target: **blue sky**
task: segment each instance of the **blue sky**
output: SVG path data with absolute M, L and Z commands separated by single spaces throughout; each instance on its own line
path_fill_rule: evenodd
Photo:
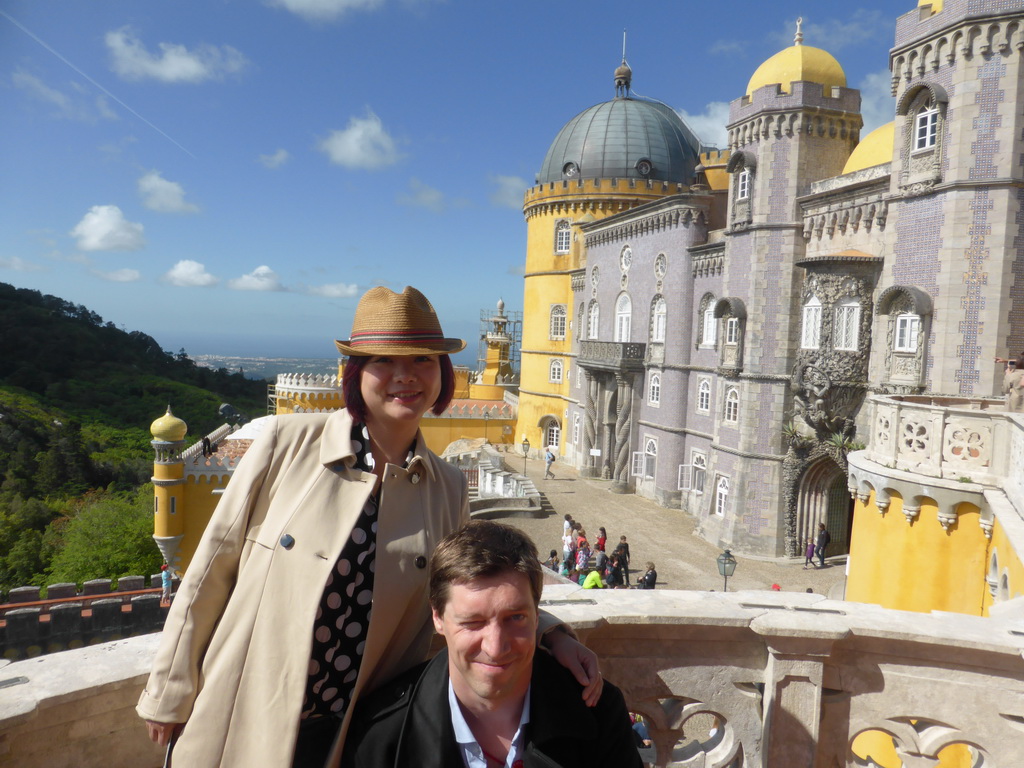
M 347 337 L 358 296 L 372 285 L 417 286 L 433 300 L 447 333 L 470 339 L 468 362 L 474 357 L 480 311 L 503 297 L 509 309 L 521 309 L 525 237 L 521 201 L 559 128 L 577 113 L 614 95 L 612 73 L 620 61 L 624 28 L 634 91 L 676 107 L 706 143 L 723 143 L 728 102 L 742 95 L 751 74 L 763 60 L 792 43 L 796 16 L 803 16 L 804 43 L 831 51 L 844 67 L 850 86 L 862 89 L 866 130 L 893 119 L 887 66 L 896 15 L 913 10 L 914 2 L 794 3 L 516 0 L 114 0 L 0 0 L 0 280 L 86 305 L 120 327 L 148 332 L 167 350 L 257 356 L 335 356 L 332 339 Z

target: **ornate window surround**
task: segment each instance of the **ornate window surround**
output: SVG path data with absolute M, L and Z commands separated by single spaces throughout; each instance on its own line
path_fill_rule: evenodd
M 555 255 L 564 255 L 569 253 L 571 248 L 572 230 L 572 224 L 571 220 L 562 218 L 555 222 Z
M 549 317 L 549 340 L 564 340 L 566 336 L 567 314 L 567 310 L 565 304 L 552 304 L 550 308 Z
M 928 193 L 942 178 L 942 162 L 948 95 L 939 84 L 925 82 L 910 88 L 904 93 L 897 105 L 896 113 L 898 118 L 903 118 L 900 187 L 905 196 L 914 196 Z M 934 113 L 934 142 L 918 147 L 918 135 L 919 119 L 924 116 L 930 120 Z

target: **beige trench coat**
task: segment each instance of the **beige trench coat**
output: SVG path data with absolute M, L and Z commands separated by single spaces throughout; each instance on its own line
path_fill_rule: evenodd
M 173 753 L 175 767 L 256 766 L 271 768 L 290 766 L 307 679 L 314 620 L 327 579 L 373 487 L 374 476 L 354 468 L 350 416 L 344 411 L 326 415 L 290 415 L 274 419 L 242 459 L 208 526 L 172 605 L 150 677 L 136 709 L 141 717 L 159 722 L 186 722 Z M 378 525 L 372 618 L 354 697 L 369 691 L 425 658 L 432 633 L 427 596 L 427 563 L 436 542 L 468 519 L 467 487 L 460 471 L 432 454 L 419 434 L 410 467 L 387 466 Z M 338 764 L 341 746 L 335 747 L 332 763 Z M 344 734 L 352 713 L 351 706 L 341 729 Z

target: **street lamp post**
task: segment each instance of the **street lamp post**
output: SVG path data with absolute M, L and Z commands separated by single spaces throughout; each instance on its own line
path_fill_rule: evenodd
M 524 435 L 522 442 L 522 447 L 524 458 L 524 477 L 527 476 L 527 457 L 530 446 L 530 442 L 526 436 Z
M 737 561 L 731 553 L 729 549 L 725 549 L 723 553 L 717 557 L 717 561 L 719 572 L 724 578 L 724 586 L 723 591 L 727 591 L 728 578 L 734 574 L 737 565 Z

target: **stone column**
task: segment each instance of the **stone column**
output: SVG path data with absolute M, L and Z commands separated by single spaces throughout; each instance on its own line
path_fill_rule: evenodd
M 586 379 L 584 413 L 584 423 L 582 447 L 582 461 L 580 469 L 582 477 L 595 477 L 598 473 L 595 467 L 594 457 L 590 456 L 590 450 L 596 446 L 596 402 L 597 384 L 596 377 L 588 370 L 584 369 Z
M 629 491 L 630 453 L 630 436 L 632 424 L 632 376 L 619 373 L 615 377 L 617 389 L 617 415 L 614 434 L 615 447 L 614 452 L 614 467 L 613 474 L 614 482 L 610 490 L 616 493 L 625 493 Z

